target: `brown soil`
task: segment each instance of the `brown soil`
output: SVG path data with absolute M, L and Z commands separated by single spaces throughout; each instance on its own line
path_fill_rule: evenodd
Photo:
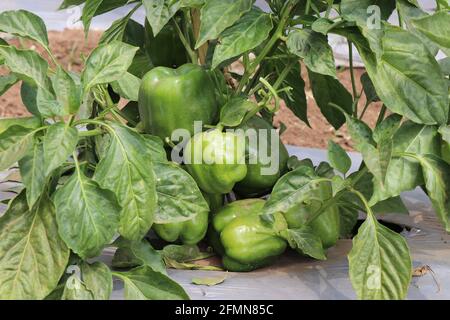
M 308 115 L 311 127 L 309 127 L 304 123 L 294 116 L 292 112 L 283 105 L 275 118 L 275 125 L 278 126 L 282 123 L 286 124 L 287 129 L 282 136 L 283 143 L 300 146 L 322 148 L 326 148 L 329 139 L 333 140 L 348 150 L 352 150 L 352 144 L 345 126 L 336 132 L 332 126 L 328 124 L 316 105 L 307 80 L 306 91 L 308 103 Z M 78 30 L 66 30 L 62 32 L 53 31 L 49 32 L 50 47 L 58 61 L 64 66 L 70 70 L 79 72 L 82 68 L 84 59 L 96 45 L 101 36 L 101 32 L 92 31 L 86 40 L 82 31 Z M 0 117 L 14 117 L 28 115 L 27 111 L 21 102 L 20 95 L 20 85 L 16 85 L 0 97 Z M 371 105 L 363 118 L 369 125 L 373 126 L 378 115 L 380 105 Z M 346 69 L 339 72 L 338 76 L 347 89 L 351 92 L 351 82 L 349 70 Z M 355 74 L 357 82 L 357 91 L 361 92 L 361 86 L 359 79 L 365 69 L 356 69 Z M 19 43 L 18 39 L 12 39 L 10 43 L 31 48 L 32 44 L 27 42 Z M 359 110 L 362 110 L 365 102 L 364 96 L 360 101 Z M 5 74 L 6 70 L 0 68 L 0 75 Z M 307 79 L 307 74 L 303 72 L 304 79 Z M 37 51 L 42 52 L 42 48 L 36 48 Z

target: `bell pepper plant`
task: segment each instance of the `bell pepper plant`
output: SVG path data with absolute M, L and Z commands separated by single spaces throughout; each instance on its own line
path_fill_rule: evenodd
M 265 0 L 266 12 L 255 6 L 254 0 L 136 0 L 132 1 L 64 0 L 60 9 L 83 5 L 81 20 L 87 35 L 94 17 L 131 3 L 129 14 L 116 20 L 103 34 L 98 45 L 85 60 L 81 73 L 66 70 L 51 51 L 45 24 L 36 14 L 24 10 L 0 12 L 0 32 L 31 41 L 42 50 L 27 49 L 0 39 L 0 64 L 7 72 L 0 77 L 0 96 L 16 84 L 21 86 L 21 100 L 29 112 L 28 118 L 0 119 L 0 172 L 7 171 L 5 181 L 17 182 L 6 190 L 11 199 L 2 200 L 8 207 L 0 219 L 0 299 L 110 299 L 114 279 L 123 280 L 125 299 L 189 299 L 185 290 L 167 275 L 166 268 L 244 271 L 270 266 L 289 248 L 312 259 L 326 260 L 328 248 L 354 235 L 348 258 L 350 280 L 359 299 L 405 299 L 411 279 L 413 264 L 406 239 L 378 222 L 378 213 L 406 211 L 400 193 L 420 187 L 425 190 L 444 229 L 450 233 L 449 93 L 450 9 L 446 1 L 436 1 L 436 10 L 427 13 L 416 1 L 292 0 Z M 309 125 L 307 99 L 314 99 L 323 116 L 336 130 L 346 125 L 354 147 L 364 158 L 353 173 L 351 160 L 342 147 L 330 140 L 327 161 L 315 166 L 310 159 L 290 158 L 279 137 L 259 136 L 252 145 L 248 129 L 273 134 L 273 118 L 283 102 L 297 118 Z M 348 42 L 351 83 L 350 93 L 340 81 L 329 38 L 332 34 Z M 362 90 L 357 89 L 353 57 L 357 50 L 367 71 L 361 76 Z M 381 106 L 377 123 L 369 127 L 362 116 L 377 103 Z M 111 267 L 93 259 L 110 247 L 116 250 Z M 222 257 L 223 266 L 206 266 L 194 262 L 216 254 Z M 276 171 L 264 173 L 270 165 L 261 160 L 261 155 L 275 155 Z M 139 9 L 147 13 L 144 24 L 132 18 Z M 209 243 L 216 252 L 198 250 L 198 242 Z M 351 234 L 362 211 L 366 217 L 355 234 Z M 397 26 L 387 20 L 395 11 L 400 18 Z M 376 287 L 365 281 L 377 271 Z M 186 133 L 183 138 L 171 136 L 178 128 Z M 438 51 L 448 57 L 436 59 Z M 308 75 L 309 87 L 302 77 Z

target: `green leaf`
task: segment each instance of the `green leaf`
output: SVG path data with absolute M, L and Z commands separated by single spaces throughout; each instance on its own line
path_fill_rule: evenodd
M 441 126 L 438 131 L 440 135 L 441 135 L 443 140 L 449 144 L 450 144 L 450 126 Z
M 84 259 L 96 256 L 100 253 L 104 246 L 110 243 L 117 230 L 120 213 L 120 209 L 115 196 L 111 191 L 103 189 L 94 181 L 88 178 L 77 168 L 75 172 L 64 185 L 55 192 L 54 199 L 60 236 L 71 249 L 82 258 Z
M 337 78 L 333 52 L 327 41 L 327 37 L 321 34 L 308 29 L 301 29 L 290 33 L 289 34 L 287 42 L 287 46 L 290 52 L 303 59 L 303 61 L 308 68 L 312 72 Z
M 167 155 L 166 151 L 164 147 L 164 143 L 160 137 L 146 134 L 143 136 L 145 140 L 148 149 L 151 154 L 153 163 L 154 162 L 167 162 Z
M 190 220 L 198 214 L 205 212 L 209 212 L 209 207 L 194 179 L 184 170 L 179 166 L 172 163 L 154 163 L 154 169 L 157 177 L 156 184 L 156 189 L 158 196 L 158 208 L 155 217 L 154 222 L 159 224 L 170 223 L 175 223 Z
M 296 249 L 305 254 L 315 259 L 322 260 L 326 260 L 325 250 L 322 245 L 322 242 L 319 236 L 315 234 L 311 227 L 305 226 L 299 229 L 287 229 L 282 235 L 288 242 L 291 248 Z
M 84 31 L 86 36 L 87 37 L 92 19 L 100 6 L 102 4 L 103 0 L 87 0 L 83 8 L 81 19 L 83 23 L 84 27 Z
M 427 193 L 432 203 L 438 217 L 444 226 L 447 232 L 450 232 L 450 165 L 436 156 L 427 154 L 428 155 L 423 155 L 418 158 L 422 168 Z
M 10 74 L 5 76 L 0 76 L 0 96 L 2 95 L 9 90 L 12 86 L 16 84 L 19 80 L 14 74 Z
M 275 185 L 271 194 L 264 207 L 262 214 L 269 215 L 278 212 L 285 212 L 306 200 L 311 200 L 311 196 L 313 195 L 314 191 L 318 189 L 322 183 L 329 183 L 316 175 L 313 169 L 304 166 L 299 168 L 282 176 Z
M 352 235 L 353 228 L 354 228 L 358 220 L 359 213 L 358 209 L 349 206 L 339 205 L 340 227 L 340 237 L 345 239 L 346 238 L 350 238 Z
M 353 240 L 353 247 L 348 256 L 349 262 L 349 269 L 350 279 L 359 299 L 365 299 L 375 300 L 384 299 L 388 300 L 395 299 L 403 299 L 406 297 L 412 274 L 412 263 L 407 242 L 401 235 L 394 232 L 381 224 L 377 221 L 372 213 L 369 213 L 366 220 L 359 229 L 358 234 Z
M 227 102 L 221 109 L 220 118 L 220 124 L 227 127 L 236 127 L 240 125 L 249 115 L 251 116 L 255 114 L 259 108 L 257 104 L 243 97 L 234 97 Z
M 61 122 L 52 125 L 48 128 L 43 140 L 44 160 L 46 165 L 45 174 L 48 175 L 54 170 L 64 163 L 74 151 L 78 142 L 78 131 L 76 128 L 70 127 L 66 124 Z
M 0 231 L 2 238 L 0 245 L 0 299 L 43 299 L 57 286 L 58 282 L 64 271 L 69 258 L 69 250 L 59 236 L 55 216 L 55 208 L 46 194 L 38 201 L 34 207 L 30 210 L 27 204 L 25 192 L 22 192 L 13 200 L 5 214 L 0 219 Z
M 161 253 L 153 248 L 149 242 L 145 239 L 137 242 L 132 242 L 121 238 L 115 243 L 119 246 L 115 253 L 112 263 L 115 268 L 132 268 L 140 266 L 148 266 L 154 271 L 159 272 L 163 274 L 167 274 L 165 265 Z
M 151 227 L 157 206 L 156 181 L 153 169 L 151 153 L 147 146 L 145 139 L 136 132 L 122 125 L 116 123 L 108 122 L 107 126 L 111 139 L 110 145 L 106 153 L 97 166 L 94 176 L 94 178 L 103 188 L 111 190 L 115 193 L 122 208 L 119 231 L 122 236 L 129 240 L 140 240 L 144 237 Z
M 367 72 L 366 72 L 362 74 L 360 79 L 366 98 L 368 102 L 376 102 L 380 101 L 380 100 L 374 86 L 372 81 L 369 76 Z
M 217 39 L 222 32 L 229 27 L 235 24 L 238 19 L 247 12 L 251 10 L 254 0 L 208 0 L 202 8 L 201 11 L 201 23 L 199 37 L 195 47 L 196 49 L 203 45 L 207 40 Z
M 20 93 L 22 102 L 30 113 L 38 117 L 42 117 L 38 109 L 37 102 L 36 103 L 37 94 L 37 90 L 36 86 L 34 86 L 25 82 L 22 82 L 21 89 Z
M 330 163 L 333 168 L 344 174 L 346 174 L 350 168 L 352 163 L 350 158 L 346 152 L 342 147 L 331 140 L 330 140 L 328 144 L 328 158 Z
M 169 259 L 174 260 L 178 262 L 188 262 L 206 259 L 214 255 L 213 253 L 209 252 L 202 252 L 197 245 L 166 245 L 161 252 L 164 258 L 165 259 Z
M 92 294 L 94 300 L 109 300 L 112 293 L 113 287 L 113 283 L 112 274 L 109 268 L 104 263 L 100 262 L 95 262 L 91 264 L 84 262 L 81 265 L 81 269 L 83 281 L 86 287 Z
M 136 11 L 139 7 L 140 6 L 137 6 L 131 10 L 126 16 L 119 19 L 113 22 L 111 26 L 103 33 L 99 43 L 100 44 L 110 43 L 116 40 L 120 41 L 124 41 L 123 40 L 127 26 L 132 16 Z
M 214 286 L 222 283 L 226 280 L 227 276 L 225 275 L 224 275 L 216 277 L 192 278 L 191 282 L 196 285 Z
M 64 0 L 63 2 L 58 9 L 59 10 L 67 9 L 68 8 L 73 6 L 77 6 L 82 4 L 87 1 L 85 0 Z
M 397 0 L 396 3 L 397 9 L 399 13 L 404 24 L 408 30 L 419 38 L 427 47 L 430 52 L 434 56 L 438 53 L 439 47 L 430 40 L 422 33 L 417 29 L 415 27 L 412 22 L 416 19 L 428 16 L 428 14 L 406 0 Z
M 124 295 L 126 300 L 187 300 L 189 297 L 182 287 L 165 275 L 159 272 L 155 272 L 151 268 L 144 266 L 145 267 L 140 267 L 127 272 L 118 273 L 114 273 L 115 276 L 124 281 Z
M 393 26 L 386 26 L 380 44 L 382 52 L 378 58 L 372 52 L 367 50 L 367 45 L 360 39 L 353 39 L 365 64 L 368 73 L 380 98 L 390 110 L 418 123 L 429 124 L 446 124 L 449 112 L 448 87 L 438 64 L 425 45 L 418 41 L 416 37 L 407 31 Z
M 36 41 L 48 49 L 49 44 L 47 34 L 47 30 L 45 24 L 40 17 L 31 12 L 23 10 L 18 10 L 16 11 L 5 11 L 0 14 L 0 31 L 15 35 L 20 37 L 24 37 Z
M 25 128 L 17 125 L 15 125 L 0 134 L 0 171 L 7 169 L 15 163 L 23 158 L 31 147 L 35 131 L 29 128 Z
M 351 95 L 343 85 L 337 80 L 331 76 L 323 75 L 310 71 L 308 72 L 311 85 L 312 93 L 322 113 L 330 124 L 336 129 L 339 129 L 345 122 L 345 116 L 338 110 L 330 105 L 330 103 L 336 104 L 349 114 L 351 115 L 353 99 Z
M 41 127 L 41 119 L 40 119 L 36 117 L 19 117 L 17 118 L 1 118 L 0 121 L 0 134 L 4 132 L 8 129 L 13 126 L 18 126 L 30 129 L 36 129 L 40 127 Z
M 120 79 L 125 75 L 132 62 L 138 48 L 129 45 L 118 41 L 115 41 L 108 44 L 102 45 L 96 48 L 89 57 L 86 62 L 86 66 L 82 74 L 82 81 L 85 92 L 86 92 L 94 86 L 100 84 L 111 83 Z
M 169 21 L 173 17 L 180 7 L 180 1 L 166 0 L 142 0 L 144 7 L 145 7 L 147 19 L 152 29 L 154 37 L 156 36 Z
M 141 79 L 137 77 L 132 74 L 127 72 L 123 77 L 116 81 L 111 84 L 114 91 L 122 97 L 130 101 L 138 101 L 139 90 L 141 83 Z
M 431 41 L 437 45 L 448 55 L 450 55 L 450 17 L 449 12 L 441 11 L 434 14 L 410 21 L 417 31 L 421 33 L 425 36 Z
M 242 54 L 255 48 L 268 38 L 269 34 L 273 27 L 271 16 L 256 8 L 254 8 L 245 14 L 231 27 L 227 29 L 220 35 L 218 44 L 215 49 L 213 59 L 212 67 L 213 69 L 220 65 L 223 62 L 232 58 L 240 56 Z
M 342 0 L 340 6 L 341 13 L 345 20 L 350 21 L 354 21 L 361 27 L 367 27 L 367 23 L 373 15 L 373 11 L 367 9 L 371 6 L 377 6 L 380 10 L 382 20 L 387 20 L 390 16 L 395 8 L 395 1 L 391 0 Z
M 9 69 L 18 77 L 22 80 L 35 84 L 39 87 L 48 88 L 50 83 L 47 76 L 48 64 L 37 52 L 30 50 L 21 50 L 11 46 L 0 46 L 0 54 L 5 60 L 5 62 Z
M 438 61 L 439 64 L 441 69 L 446 76 L 450 75 L 450 57 L 446 57 Z
M 74 79 L 63 69 L 60 67 L 58 67 L 55 76 L 51 78 L 52 83 L 55 94 L 56 101 L 57 101 L 61 109 L 56 112 L 55 115 L 63 116 L 68 115 L 72 115 L 77 113 L 80 107 L 81 103 L 81 87 L 75 83 Z
M 33 146 L 23 158 L 19 161 L 20 173 L 24 184 L 27 190 L 26 194 L 28 205 L 29 207 L 33 207 L 36 202 L 45 190 L 46 184 L 45 163 L 44 158 L 44 153 L 43 144 L 36 141 Z
M 394 157 L 390 161 L 383 187 L 380 183 L 374 183 L 374 193 L 370 203 L 373 205 L 378 202 L 401 194 L 402 192 L 412 190 L 424 183 L 419 163 L 413 159 L 409 159 Z M 404 122 L 393 137 L 393 155 L 406 152 L 419 155 L 428 154 L 440 155 L 440 140 L 436 127 L 416 124 L 410 121 Z
M 89 290 L 84 282 L 82 282 L 76 274 L 72 274 L 66 281 L 64 289 L 61 300 L 94 300 L 93 293 Z
M 300 119 L 309 125 L 307 114 L 307 101 L 305 91 L 305 83 L 301 75 L 301 71 L 300 64 L 296 63 L 285 78 L 282 85 L 293 89 L 288 92 L 281 92 L 280 96 L 284 101 L 287 107 Z M 278 72 L 282 72 L 282 71 L 278 69 Z

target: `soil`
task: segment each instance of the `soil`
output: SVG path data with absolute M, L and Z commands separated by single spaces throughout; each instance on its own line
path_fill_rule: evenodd
M 347 150 L 352 150 L 352 143 L 345 126 L 337 131 L 330 125 L 326 121 L 317 106 L 312 95 L 308 81 L 306 72 L 301 72 L 306 82 L 306 93 L 308 104 L 308 116 L 311 127 L 295 117 L 293 113 L 283 105 L 275 117 L 274 123 L 278 128 L 282 123 L 288 128 L 282 135 L 282 140 L 285 144 L 289 144 L 299 146 L 321 148 L 326 148 L 327 144 L 330 139 L 338 143 Z M 87 39 L 85 39 L 84 34 L 81 30 L 66 30 L 62 32 L 52 31 L 49 32 L 49 38 L 51 50 L 58 61 L 69 70 L 78 72 L 82 69 L 84 58 L 88 56 L 91 51 L 97 44 L 101 36 L 101 32 L 97 31 L 91 31 Z M 0 98 L 0 118 L 5 117 L 15 117 L 28 115 L 27 111 L 23 105 L 20 98 L 20 84 L 16 84 Z M 377 104 L 372 104 L 364 116 L 364 120 L 371 126 L 375 124 L 381 105 Z M 344 86 L 352 93 L 351 77 L 348 68 L 339 71 L 338 76 Z M 41 53 L 43 52 L 42 48 L 36 47 L 30 42 L 26 41 L 20 43 L 16 38 L 9 41 L 12 44 L 34 49 Z M 357 92 L 361 92 L 360 76 L 364 73 L 364 69 L 355 69 L 355 73 Z M 360 98 L 359 110 L 363 109 L 365 102 L 365 97 Z M 7 71 L 3 68 L 0 68 L 0 75 L 4 75 Z

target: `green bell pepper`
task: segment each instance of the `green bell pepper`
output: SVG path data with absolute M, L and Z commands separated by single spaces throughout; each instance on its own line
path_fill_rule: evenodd
M 222 255 L 222 262 L 226 270 L 242 272 L 250 271 L 267 265 L 271 263 L 281 254 L 285 251 L 287 244 L 285 240 L 278 235 L 279 231 L 286 229 L 287 225 L 285 220 L 281 214 L 274 214 L 275 221 L 272 227 L 265 226 L 261 220 L 259 215 L 264 205 L 265 201 L 261 199 L 247 199 L 234 202 L 227 205 L 213 216 L 212 223 L 210 227 L 209 236 L 210 243 L 218 253 Z
M 233 133 L 229 132 L 224 133 L 217 129 L 200 133 L 194 136 L 188 143 L 184 151 L 184 157 L 187 170 L 196 181 L 201 190 L 207 193 L 224 194 L 231 192 L 236 182 L 241 180 L 247 175 L 247 167 L 245 163 L 245 139 L 241 138 Z
M 147 18 L 145 21 L 145 49 L 154 67 L 162 66 L 165 67 L 176 68 L 188 62 L 186 50 L 183 45 L 174 26 L 170 23 L 163 27 L 156 37 L 154 35 Z
M 257 137 L 258 145 L 251 145 L 250 143 L 246 143 L 247 174 L 245 178 L 236 184 L 234 190 L 240 197 L 253 197 L 260 196 L 270 191 L 277 181 L 287 170 L 287 163 L 289 156 L 287 149 L 279 138 L 278 159 L 278 169 L 274 174 L 266 175 L 262 173 L 262 169 L 270 167 L 270 164 L 262 164 L 260 154 L 262 154 L 270 158 L 272 154 L 271 145 L 271 139 L 270 132 L 273 128 L 268 122 L 260 117 L 256 116 L 250 119 L 238 128 L 240 128 L 244 130 L 255 129 L 257 134 L 259 130 L 265 130 L 267 133 L 267 150 L 261 150 L 261 144 L 259 141 L 259 133 Z M 250 164 L 249 159 L 257 159 L 257 163 Z
M 340 232 L 340 220 L 338 206 L 332 206 L 316 218 L 309 223 L 309 225 L 313 230 L 314 233 L 320 237 L 323 247 L 326 249 L 334 246 L 339 238 Z M 302 227 L 306 222 L 310 215 L 320 209 L 321 203 L 320 201 L 311 200 L 311 202 L 297 205 L 284 214 L 284 216 L 290 229 L 296 229 Z M 328 199 L 332 197 L 332 189 L 330 184 L 322 184 L 318 190 L 316 195 L 320 199 Z
M 140 118 L 144 126 L 144 130 L 148 133 L 158 136 L 165 141 L 167 137 L 170 138 L 174 130 L 179 129 L 185 129 L 189 131 L 192 137 L 194 133 L 194 121 L 202 121 L 204 126 L 214 124 L 217 120 L 219 110 L 216 99 L 215 86 L 208 72 L 198 65 L 190 64 L 186 64 L 176 69 L 172 69 L 164 67 L 158 67 L 151 70 L 144 76 L 140 89 L 139 96 L 139 108 Z
M 208 225 L 209 213 L 205 211 L 197 214 L 193 219 L 182 222 L 175 223 L 161 224 L 154 224 L 153 229 L 158 236 L 164 240 L 171 243 L 179 241 L 184 244 L 189 245 L 194 245 L 201 241 L 205 236 L 208 229 Z

